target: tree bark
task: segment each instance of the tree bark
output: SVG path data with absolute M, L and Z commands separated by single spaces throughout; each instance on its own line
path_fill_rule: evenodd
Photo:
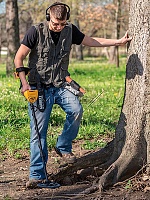
M 6 21 L 7 39 L 7 48 L 8 48 L 6 64 L 6 72 L 7 76 L 9 76 L 13 74 L 15 68 L 14 63 L 14 57 L 18 48 L 19 48 L 20 43 L 19 34 L 19 24 L 18 13 L 18 9 L 17 0 L 6 0 Z
M 117 127 L 115 133 L 115 139 L 104 148 L 93 154 L 78 159 L 76 163 L 70 166 L 67 166 L 61 169 L 57 174 L 53 175 L 54 179 L 58 180 L 62 179 L 62 177 L 73 174 L 73 173 L 80 169 L 85 169 L 89 167 L 93 167 L 93 170 L 96 165 L 99 178 L 98 186 L 92 186 L 91 190 L 87 191 L 94 191 L 98 188 L 100 190 L 111 186 L 119 181 L 125 180 L 133 175 L 147 163 L 148 165 L 147 171 L 149 174 L 150 152 L 150 66 L 150 4 L 149 0 L 130 0 L 129 25 L 129 32 L 133 38 L 131 42 L 128 47 L 128 56 L 126 68 L 126 79 L 125 86 L 124 99 L 120 116 Z M 93 173 L 92 169 L 89 173 Z
M 150 50 L 149 52 L 150 30 L 150 26 L 149 22 L 150 18 L 150 4 L 148 0 L 130 0 L 129 30 L 132 35 L 133 39 L 130 45 L 128 55 L 128 60 L 126 68 L 126 80 L 124 98 L 123 106 L 117 128 L 116 128 L 114 149 L 111 160 L 115 160 L 114 161 L 101 177 L 99 183 L 100 190 L 104 187 L 110 186 L 117 182 L 125 179 L 136 173 L 147 161 L 147 150 L 148 144 L 150 119 L 149 116 L 150 106 L 149 108 L 150 97 L 149 92 L 150 84 L 149 80 L 150 76 L 149 69 Z

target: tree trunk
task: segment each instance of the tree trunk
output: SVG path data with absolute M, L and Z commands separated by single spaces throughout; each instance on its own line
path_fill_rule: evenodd
M 80 169 L 92 168 L 94 171 L 90 170 L 91 175 L 94 172 L 100 176 L 98 186 L 93 187 L 91 191 L 97 190 L 98 188 L 101 190 L 116 183 L 132 176 L 147 163 L 148 165 L 147 172 L 149 172 L 150 156 L 150 86 L 150 18 L 150 4 L 149 0 L 131 0 L 130 3 L 129 28 L 129 32 L 133 38 L 129 46 L 128 57 L 126 68 L 126 78 L 124 98 L 123 104 L 118 124 L 116 130 L 115 135 L 115 139 L 111 142 L 104 148 L 93 154 L 78 159 L 76 163 L 71 166 L 67 166 L 60 170 L 57 174 L 53 175 L 53 178 L 57 180 L 64 178 L 64 176 L 70 175 Z
M 121 23 L 120 25 L 121 21 L 121 4 L 122 0 L 117 0 L 116 5 L 117 5 L 116 14 L 116 38 L 119 39 L 120 37 L 120 27 Z M 116 46 L 116 66 L 118 69 L 119 65 L 119 48 L 120 47 Z
M 109 61 L 109 63 L 116 63 L 116 47 L 114 46 L 110 46 L 112 47 L 108 47 L 104 48 L 106 49 L 106 56 Z
M 79 12 L 78 14 L 79 6 L 79 2 L 77 1 L 73 2 L 75 3 L 75 6 L 73 11 L 74 15 L 73 14 L 74 18 L 74 24 L 80 29 L 79 21 L 78 17 L 79 19 Z M 83 60 L 83 56 L 82 45 L 77 45 L 75 46 L 76 58 L 78 60 Z
M 115 25 L 114 38 L 119 39 L 120 37 L 120 33 L 121 17 L 121 6 L 122 0 L 114 0 L 113 2 L 116 7 L 115 16 Z M 117 68 L 119 67 L 119 48 L 117 45 L 116 47 L 112 46 L 113 47 L 106 48 L 106 56 L 110 63 L 115 63 Z
M 111 166 L 102 176 L 99 183 L 100 187 L 106 187 L 108 183 L 108 185 L 112 185 L 118 181 L 129 177 L 139 170 L 149 159 L 149 151 L 147 151 L 149 144 L 149 138 L 150 114 L 149 116 L 150 108 L 150 95 L 149 91 L 150 85 L 150 72 L 149 68 L 150 60 L 150 22 L 149 24 L 150 18 L 150 4 L 149 0 L 130 0 L 129 30 L 132 35 L 133 39 L 130 45 L 129 50 L 127 66 L 126 73 L 126 83 L 125 88 L 124 101 L 118 125 L 116 131 L 115 139 L 114 150 L 111 160 L 114 161 Z
M 77 60 L 83 60 L 83 56 L 82 45 L 75 45 L 76 57 Z M 74 22 L 74 23 L 79 29 L 79 21 L 75 19 Z
M 12 75 L 13 72 L 15 67 L 14 64 L 14 57 L 18 48 L 19 48 L 20 41 L 19 38 L 19 26 L 18 13 L 18 9 L 17 0 L 6 0 L 6 21 L 7 39 L 7 48 L 8 48 L 6 64 L 6 72 L 8 76 Z
M 2 27 L 0 23 L 0 63 L 1 61 L 1 55 L 2 43 Z

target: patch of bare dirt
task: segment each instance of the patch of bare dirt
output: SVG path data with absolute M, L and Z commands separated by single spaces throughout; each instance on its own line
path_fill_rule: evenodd
M 147 187 L 148 189 L 144 191 L 142 187 L 142 182 L 138 189 L 130 185 L 126 185 L 129 183 L 120 184 L 107 190 L 102 193 L 98 192 L 88 195 L 80 195 L 83 191 L 91 186 L 92 182 L 88 180 L 85 180 L 81 182 L 76 182 L 73 184 L 63 185 L 59 188 L 55 189 L 26 189 L 25 184 L 28 180 L 29 166 L 29 155 L 26 151 L 24 158 L 20 159 L 20 160 L 12 158 L 13 157 L 8 157 L 4 160 L 1 159 L 0 164 L 0 200 L 47 200 L 45 199 L 52 200 L 83 200 L 81 199 L 90 200 L 146 200 L 150 200 L 150 191 L 148 185 Z M 56 172 L 59 166 L 58 162 L 58 158 L 55 152 L 51 150 L 49 157 L 47 168 L 47 172 L 50 174 Z M 81 149 L 81 145 L 77 141 L 74 145 L 74 152 L 78 157 L 90 152 Z M 125 190 L 125 185 L 129 186 Z M 138 186 L 138 182 L 136 186 Z

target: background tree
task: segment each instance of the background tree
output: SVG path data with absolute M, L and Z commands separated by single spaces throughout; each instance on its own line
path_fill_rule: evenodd
M 123 35 L 128 28 L 128 22 L 127 18 L 128 14 L 128 8 L 125 4 L 125 0 L 122 0 L 118 7 L 116 3 L 121 0 L 118 0 L 118 1 L 114 1 L 114 3 L 104 4 L 96 4 L 94 3 L 81 5 L 80 8 L 81 9 L 79 17 L 80 21 L 80 29 L 86 34 L 90 36 L 104 37 L 107 38 L 116 38 L 121 36 L 119 35 Z M 84 47 L 84 55 L 86 54 L 89 56 L 100 56 L 105 55 L 111 63 L 116 63 L 117 59 L 116 58 L 116 51 L 115 47 L 109 47 L 98 49 L 100 48 L 92 48 Z M 119 49 L 121 50 L 119 51 L 124 50 L 123 54 L 125 51 L 124 47 Z M 120 13 L 120 8 L 122 11 L 121 15 Z
M 2 33 L 2 26 L 0 22 L 0 51 L 1 53 L 2 42 L 2 37 L 1 39 Z M 0 62 L 1 60 L 1 54 L 0 55 Z M 3 0 L 0 0 L 0 4 L 2 1 Z
M 120 37 L 120 33 L 121 19 L 121 6 L 122 0 L 115 0 L 116 2 L 115 1 L 116 7 L 116 13 L 115 17 L 116 21 L 116 27 L 115 31 L 116 33 L 116 37 L 114 38 L 119 39 Z M 115 47 L 116 53 L 116 59 L 115 57 L 116 63 L 116 67 L 119 67 L 119 46 L 117 46 Z
M 6 46 L 6 29 L 5 31 L 6 27 L 5 29 L 6 26 L 5 13 L 4 5 L 3 2 L 4 4 L 3 0 L 0 0 L 0 12 L 1 10 L 0 15 L 0 53 L 1 51 L 3 46 Z M 0 54 L 0 62 L 2 60 L 1 53 Z
M 80 29 L 79 12 L 80 10 L 79 7 L 79 0 L 74 0 L 70 3 L 73 3 L 71 4 L 72 16 L 72 20 L 74 24 L 75 25 L 79 28 L 77 29 Z M 75 45 L 74 47 L 77 61 L 78 60 L 83 60 L 83 56 L 82 45 Z
M 0 37 L 0 52 L 1 52 L 2 42 L 2 38 Z M 0 36 L 2 35 L 2 25 L 0 23 Z M 0 54 L 0 62 L 1 60 L 1 53 Z
M 37 0 L 32 0 L 34 1 L 26 0 L 19 0 L 18 3 L 19 10 L 19 14 L 20 18 L 24 19 L 27 23 L 28 25 L 28 22 L 26 19 L 30 18 L 29 22 L 30 21 L 28 26 L 27 29 L 33 24 L 39 23 L 40 22 L 46 19 L 45 16 L 45 11 L 48 6 L 52 4 L 53 1 L 49 1 L 48 3 L 48 1 L 40 0 L 41 1 Z M 22 25 L 20 22 L 20 26 L 22 27 Z M 26 33 L 26 30 L 25 31 Z
M 6 69 L 6 73 L 8 76 L 11 75 L 14 70 L 14 57 L 18 48 L 19 48 L 20 43 L 19 34 L 19 24 L 18 13 L 18 9 L 17 0 L 6 0 L 6 23 L 7 41 L 7 48 L 8 48 L 7 52 Z
M 70 21 L 74 23 L 79 27 L 81 31 L 90 36 L 94 36 L 112 38 L 116 37 L 115 32 L 116 27 L 115 22 L 115 13 L 117 8 L 115 4 L 113 4 L 111 0 L 110 1 L 102 0 L 98 2 L 95 0 L 86 1 L 88 0 L 77 1 L 73 0 L 64 0 L 63 2 L 67 4 L 71 7 L 71 14 Z M 19 23 L 20 41 L 28 29 L 32 25 L 45 20 L 45 11 L 48 6 L 55 2 L 55 0 L 46 1 L 42 0 L 32 0 L 34 1 L 26 0 L 18 0 L 19 16 Z M 73 49 L 74 50 L 72 56 L 81 59 L 85 56 L 100 56 L 104 55 L 108 58 L 109 62 L 113 62 L 115 56 L 115 51 L 110 48 L 93 48 L 83 47 L 79 46 L 77 50 Z M 121 7 L 121 11 L 120 26 L 120 35 L 123 35 L 128 26 L 128 22 L 127 18 L 128 14 L 128 0 L 122 0 Z M 5 31 L 6 29 L 6 25 L 4 16 L 3 15 L 2 24 L 2 45 L 7 46 L 5 44 L 7 39 Z M 119 52 L 126 53 L 125 48 L 119 48 Z M 18 27 L 16 24 L 16 28 Z
M 87 192 L 105 188 L 132 176 L 146 164 L 147 164 L 147 171 L 149 174 L 150 154 L 150 92 L 149 93 L 150 87 L 150 35 L 150 4 L 149 0 L 130 0 L 129 23 L 129 32 L 133 38 L 129 47 L 126 71 L 126 77 L 124 99 L 122 108 L 118 124 L 116 128 L 115 137 L 113 141 L 112 141 L 104 148 L 95 153 L 79 158 L 76 163 L 71 166 L 67 166 L 52 177 L 56 180 L 61 180 L 63 176 L 74 174 L 77 170 L 86 169 L 80 172 L 80 175 L 85 177 L 88 173 L 96 176 L 100 176 L 98 184 L 90 188 Z

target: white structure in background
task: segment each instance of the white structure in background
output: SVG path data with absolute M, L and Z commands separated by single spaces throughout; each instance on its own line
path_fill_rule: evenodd
M 7 47 L 2 47 L 1 50 L 0 54 L 1 52 L 1 55 L 7 55 Z

